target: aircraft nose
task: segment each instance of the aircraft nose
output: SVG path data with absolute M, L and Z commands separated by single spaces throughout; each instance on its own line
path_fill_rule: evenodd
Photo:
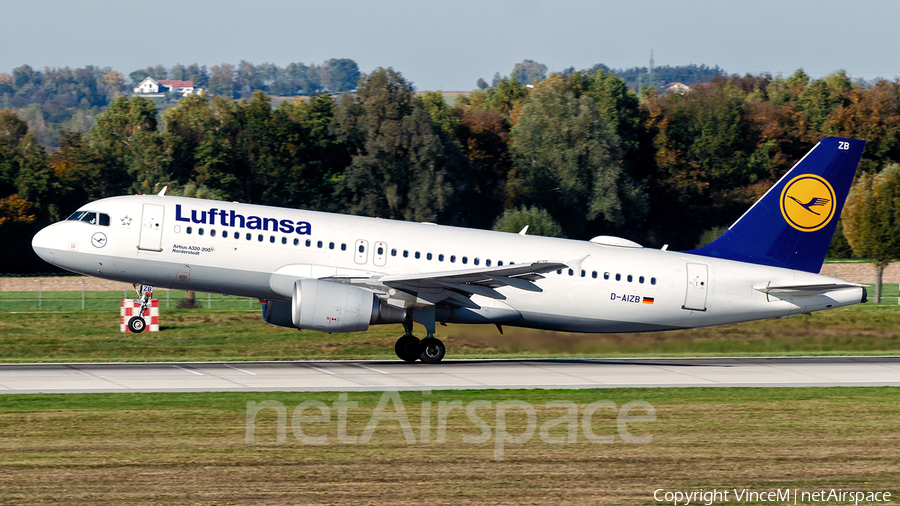
M 54 254 L 53 252 L 55 243 L 53 231 L 51 229 L 54 227 L 51 225 L 40 230 L 32 239 L 32 247 L 36 254 L 45 261 L 52 264 L 54 263 Z

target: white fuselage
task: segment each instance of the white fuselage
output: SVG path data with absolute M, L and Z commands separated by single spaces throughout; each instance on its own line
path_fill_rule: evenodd
M 546 260 L 566 263 L 573 268 L 551 272 L 534 282 L 543 291 L 533 292 L 507 286 L 496 289 L 506 300 L 495 300 L 476 295 L 471 299 L 486 310 L 484 322 L 576 332 L 630 332 L 698 327 L 785 316 L 859 303 L 864 296 L 862 287 L 844 287 L 823 293 L 775 296 L 759 290 L 773 285 L 820 285 L 844 282 L 817 274 L 668 251 L 426 224 L 244 204 L 154 195 L 115 197 L 94 202 L 81 209 L 109 215 L 109 226 L 69 220 L 48 227 L 33 238 L 34 249 L 46 260 L 62 268 L 102 278 L 163 287 L 230 294 L 277 300 L 290 300 L 293 279 L 444 272 Z M 438 321 L 466 323 L 476 321 L 452 312 L 439 313 Z

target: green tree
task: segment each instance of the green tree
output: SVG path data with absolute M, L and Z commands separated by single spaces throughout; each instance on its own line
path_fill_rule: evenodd
M 537 206 L 526 207 L 524 205 L 517 209 L 508 209 L 497 219 L 492 228 L 492 230 L 516 233 L 520 232 L 525 226 L 528 226 L 527 234 L 551 237 L 565 237 L 563 230 L 559 223 L 545 210 Z
M 343 174 L 339 189 L 349 212 L 396 219 L 463 223 L 465 211 L 457 203 L 460 196 L 465 194 L 467 183 L 467 164 L 457 142 L 433 122 L 420 101 L 415 99 L 412 85 L 392 69 L 380 68 L 361 78 L 356 96 L 344 95 L 336 108 L 332 131 L 346 144 L 352 155 L 352 161 Z
M 547 66 L 532 60 L 526 59 L 519 63 L 516 63 L 511 73 L 511 77 L 521 83 L 534 85 L 541 81 L 547 77 Z
M 877 174 L 863 174 L 851 188 L 842 215 L 843 231 L 856 256 L 872 259 L 876 272 L 875 299 L 876 303 L 881 302 L 883 269 L 894 259 L 900 257 L 900 165 L 895 163 L 889 165 Z
M 524 105 L 517 124 L 512 130 L 512 152 L 518 173 L 516 182 L 510 182 L 515 200 L 545 208 L 555 217 L 564 217 L 563 226 L 568 236 L 573 237 L 635 222 L 641 219 L 646 209 L 645 195 L 623 172 L 618 138 L 591 98 L 584 96 L 577 98 L 560 77 L 554 76 L 544 81 L 536 87 Z
M 420 98 L 423 107 L 435 123 L 441 127 L 444 131 L 451 135 L 455 135 L 459 127 L 459 119 L 453 115 L 449 107 L 444 99 L 440 91 L 427 91 Z

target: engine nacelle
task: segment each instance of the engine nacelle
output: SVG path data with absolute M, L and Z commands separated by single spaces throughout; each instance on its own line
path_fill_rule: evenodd
M 327 332 L 350 332 L 365 331 L 371 324 L 390 323 L 402 323 L 405 318 L 405 310 L 382 303 L 373 292 L 352 285 L 312 279 L 303 279 L 295 281 L 291 306 L 291 321 L 296 328 Z

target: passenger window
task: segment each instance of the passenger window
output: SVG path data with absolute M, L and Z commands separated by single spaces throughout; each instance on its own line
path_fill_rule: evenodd
M 335 246 L 335 244 L 334 242 L 330 242 L 329 244 L 329 248 L 330 250 L 334 250 Z
M 476 265 L 479 265 L 480 261 L 479 258 L 476 257 L 473 262 L 475 266 Z
M 631 274 L 627 275 L 627 282 L 632 282 L 633 278 Z
M 215 237 L 216 235 L 216 231 L 215 229 L 211 229 L 210 231 L 210 235 L 211 237 Z
M 618 274 L 618 272 L 615 276 L 615 280 L 617 281 L 621 281 L 621 274 Z
M 251 233 L 246 233 L 246 240 L 250 241 L 252 238 L 252 237 Z
M 421 255 L 420 256 L 420 252 L 416 251 L 414 256 L 415 256 L 416 259 L 419 259 Z
M 562 274 L 562 270 L 560 268 L 558 271 L 557 269 L 557 274 L 560 275 Z
M 228 232 L 227 230 L 222 232 L 222 237 L 224 238 L 228 238 Z
M 341 251 L 345 251 L 347 250 L 347 246 L 346 243 L 342 243 L 341 246 Z
M 275 238 L 274 236 L 270 236 L 270 243 L 275 243 Z
M 438 261 L 443 262 L 444 260 L 444 256 L 443 254 L 439 254 L 438 257 Z
M 656 279 L 657 278 L 653 277 L 651 279 L 651 285 L 655 285 L 656 283 Z
M 404 250 L 403 252 L 403 256 L 404 258 L 408 258 L 409 254 L 408 250 Z
M 598 273 L 597 271 L 593 271 L 592 273 L 592 277 L 593 279 L 597 279 L 598 275 Z
M 286 237 L 282 237 L 282 241 L 281 239 L 282 244 L 287 244 L 287 239 Z
M 322 248 L 323 246 L 323 241 L 317 241 L 317 248 Z
M 305 246 L 307 247 L 311 247 L 312 242 L 310 241 L 312 240 L 308 239 L 305 242 Z
M 573 276 L 574 274 L 574 270 L 572 269 L 568 269 L 568 274 L 569 276 Z
M 300 241 L 299 240 L 298 238 L 294 238 L 293 243 L 294 246 L 298 246 Z
M 397 251 L 396 249 L 392 249 L 391 252 L 391 256 L 397 256 Z
M 204 235 L 204 230 L 201 226 L 201 228 L 198 228 L 198 235 Z
M 491 261 L 492 260 L 488 259 L 485 261 L 485 265 L 489 267 L 491 266 Z
M 497 267 L 502 266 L 503 266 L 503 261 L 498 261 L 497 265 L 499 266 Z
M 428 260 L 432 260 L 432 257 L 433 259 L 432 253 L 427 253 L 426 255 L 426 259 Z
M 641 276 L 639 278 L 639 283 L 643 284 L 644 282 L 644 278 L 645 277 Z
M 455 255 L 451 255 L 450 257 L 450 261 L 451 263 L 455 263 L 456 259 L 456 257 Z
M 264 236 L 261 234 L 259 234 L 258 237 L 258 242 L 263 242 L 264 240 Z
M 109 226 L 110 222 L 110 218 L 109 215 L 101 213 L 99 216 L 99 224 L 102 226 Z
M 462 262 L 463 264 L 467 264 L 468 260 L 466 256 L 463 256 L 462 258 Z
M 383 255 L 384 253 L 384 248 L 381 246 L 380 245 L 377 249 L 377 254 L 379 255 Z
M 610 276 L 609 272 L 604 272 L 603 276 L 604 280 L 608 280 Z
M 192 228 L 191 226 L 187 226 L 186 228 L 186 232 L 187 234 L 191 234 L 192 232 Z
M 585 270 L 581 270 L 581 277 L 585 277 L 586 276 L 586 272 Z
M 364 245 L 360 244 L 358 248 L 359 253 L 364 253 L 365 249 Z

